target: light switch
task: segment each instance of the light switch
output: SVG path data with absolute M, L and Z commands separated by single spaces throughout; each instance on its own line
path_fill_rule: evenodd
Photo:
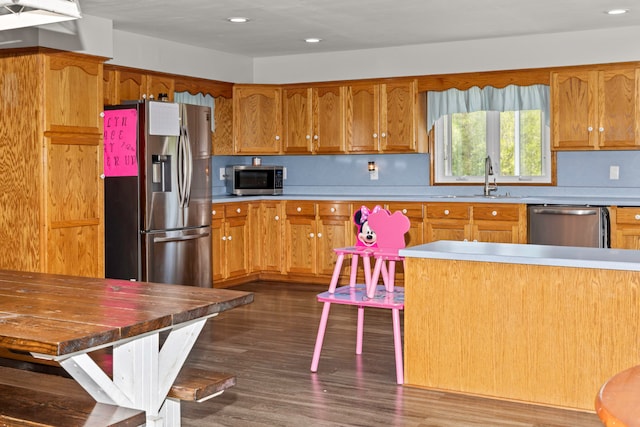
M 615 165 L 611 165 L 610 168 L 609 179 L 612 180 L 618 180 L 619 178 L 619 166 Z
M 219 180 L 224 181 L 226 177 L 225 172 L 225 168 L 219 168 Z

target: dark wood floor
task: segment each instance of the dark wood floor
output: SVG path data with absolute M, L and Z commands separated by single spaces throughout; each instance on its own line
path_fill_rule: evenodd
M 207 366 L 237 374 L 237 385 L 220 396 L 203 403 L 183 403 L 183 426 L 192 426 L 385 426 L 448 427 L 534 427 L 549 426 L 602 427 L 595 414 L 561 410 L 523 404 L 416 389 L 395 385 L 394 355 L 390 312 L 383 310 L 371 310 L 366 313 L 364 350 L 361 356 L 355 356 L 355 308 L 333 305 L 318 373 L 313 375 L 309 370 L 322 305 L 315 300 L 315 295 L 327 288 L 290 284 L 254 283 L 236 288 L 255 292 L 255 303 L 226 312 L 208 322 L 189 359 L 192 364 Z

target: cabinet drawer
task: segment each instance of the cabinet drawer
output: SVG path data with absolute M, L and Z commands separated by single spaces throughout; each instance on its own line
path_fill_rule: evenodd
M 616 208 L 616 223 L 621 224 L 633 224 L 640 225 L 640 208 L 636 207 L 630 207 L 626 208 Z
M 350 216 L 350 204 L 346 203 L 334 202 L 336 203 L 329 202 L 331 203 L 318 203 L 318 212 L 319 216 Z
M 212 219 L 223 219 L 224 217 L 224 205 L 218 205 L 213 205 L 211 211 Z
M 515 205 L 474 205 L 473 210 L 473 216 L 474 220 L 489 220 L 512 221 L 517 221 L 519 218 L 519 207 Z
M 422 204 L 416 203 L 388 203 L 388 210 L 392 213 L 399 211 L 403 213 L 406 216 L 410 218 L 416 218 L 423 219 L 423 208 Z
M 249 205 L 239 204 L 227 204 L 229 205 L 225 205 L 224 209 L 225 213 L 225 218 L 238 217 L 242 217 L 247 215 L 247 206 Z
M 311 216 L 315 217 L 316 213 L 315 206 L 315 202 L 307 202 L 291 201 L 286 203 L 286 216 Z
M 427 218 L 438 219 L 470 219 L 470 206 L 462 203 L 451 204 L 445 203 L 426 204 L 426 214 Z

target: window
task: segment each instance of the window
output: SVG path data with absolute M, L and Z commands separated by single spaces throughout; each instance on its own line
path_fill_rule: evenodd
M 435 183 L 479 183 L 484 181 L 485 157 L 491 157 L 494 176 L 498 183 L 551 183 L 551 158 L 549 138 L 550 132 L 548 122 L 548 86 L 542 87 L 542 96 L 528 97 L 533 98 L 534 102 L 520 102 L 522 98 L 521 88 L 514 86 L 516 92 L 501 89 L 490 88 L 490 95 L 486 96 L 487 88 L 453 92 L 453 97 L 446 95 L 429 101 L 429 108 L 436 109 L 440 107 L 439 117 L 435 118 L 430 114 L 435 128 L 434 172 Z M 518 102 L 508 99 L 515 93 Z

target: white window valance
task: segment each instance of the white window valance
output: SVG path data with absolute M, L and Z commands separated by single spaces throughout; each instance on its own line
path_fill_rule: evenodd
M 482 88 L 475 86 L 467 90 L 462 91 L 454 88 L 443 91 L 427 91 L 427 122 L 429 131 L 440 117 L 455 113 L 468 113 L 478 111 L 507 111 L 530 110 L 543 110 L 546 123 L 549 126 L 549 85 L 539 85 L 524 86 L 510 85 L 503 88 L 497 88 L 490 86 Z
M 193 104 L 194 105 L 209 106 L 211 109 L 211 131 L 214 132 L 215 130 L 215 122 L 214 117 L 215 105 L 215 101 L 214 97 L 208 94 L 204 95 L 205 94 L 200 93 L 193 95 L 188 92 L 174 92 L 174 101 L 177 103 Z

